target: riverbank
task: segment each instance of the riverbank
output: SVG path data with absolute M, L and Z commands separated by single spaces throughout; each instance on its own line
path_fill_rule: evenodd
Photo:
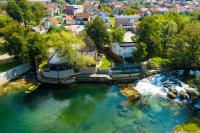
M 0 95 L 2 95 L 9 92 L 9 91 L 16 90 L 26 90 L 33 85 L 32 83 L 28 82 L 25 81 L 24 78 L 21 78 L 14 80 L 7 83 L 1 86 L 0 87 Z

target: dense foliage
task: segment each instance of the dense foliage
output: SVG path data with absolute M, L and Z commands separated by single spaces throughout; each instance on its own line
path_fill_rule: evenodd
M 27 28 L 24 27 L 16 21 L 14 21 L 9 23 L 3 28 L 1 28 L 2 33 L 6 41 L 5 42 L 2 46 L 2 50 L 4 53 L 8 53 L 10 55 L 14 56 L 16 60 L 26 63 L 29 62 L 36 67 L 42 62 L 42 60 L 46 58 L 47 56 L 48 50 L 46 45 L 45 44 L 46 40 L 45 36 L 37 34 L 32 32 Z
M 112 42 L 123 42 L 124 38 L 124 33 L 125 35 L 124 29 L 121 27 L 113 29 L 112 28 L 111 34 Z
M 106 45 L 110 45 L 111 41 L 111 39 L 108 31 L 107 30 L 107 26 L 105 22 L 101 19 L 98 17 L 95 18 L 95 19 L 87 23 L 86 26 L 85 25 L 87 35 L 93 40 L 96 45 L 97 48 L 101 49 Z
M 45 16 L 45 5 L 43 3 L 39 2 L 35 2 L 31 4 L 28 0 L 9 0 L 7 6 L 6 5 L 6 10 L 9 16 L 13 18 L 15 20 L 21 23 L 22 22 L 23 22 L 25 26 L 32 21 L 33 21 L 37 24 L 40 24 L 41 19 Z
M 57 52 L 61 55 L 59 56 L 68 62 L 67 63 L 77 69 L 95 64 L 94 58 L 90 56 L 88 56 L 81 52 L 84 48 L 85 50 L 85 44 L 81 37 L 77 36 L 76 36 L 70 32 L 67 32 L 63 31 L 61 32 L 53 32 L 48 35 L 48 40 L 47 44 L 51 47 L 54 47 L 56 51 Z
M 188 17 L 179 15 L 180 14 L 172 13 L 166 13 L 168 14 L 151 15 L 153 16 L 145 17 L 140 23 L 138 29 L 138 40 L 137 38 L 138 43 L 140 43 L 141 42 L 145 44 L 141 46 L 139 45 L 138 48 L 139 53 L 144 53 L 144 55 L 140 55 L 143 57 L 146 59 L 153 57 L 159 57 L 167 59 L 168 58 L 172 59 L 173 62 L 176 67 L 198 67 L 200 64 L 199 65 L 200 59 L 200 37 L 199 39 L 200 33 L 200 22 L 198 22 Z M 141 58 L 141 62 L 144 59 L 144 58 Z M 146 54 L 144 51 L 144 49 L 146 49 Z

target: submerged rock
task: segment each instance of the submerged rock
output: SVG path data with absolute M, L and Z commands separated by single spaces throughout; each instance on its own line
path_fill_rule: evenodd
M 189 95 L 186 93 L 182 91 L 179 93 L 179 98 L 180 96 L 181 100 L 188 100 L 189 99 Z
M 123 88 L 119 91 L 123 94 L 123 95 L 128 97 L 128 100 L 132 100 L 130 101 L 135 100 L 136 100 L 140 98 L 141 94 L 140 96 L 140 93 L 131 87 L 129 87 L 125 88 L 127 87 Z
M 169 91 L 167 94 L 168 97 L 172 99 L 176 99 L 177 95 L 176 97 L 176 93 L 175 95 L 174 93 Z
M 199 94 L 196 90 L 192 89 L 186 89 L 186 93 L 191 97 L 198 97 L 199 95 Z

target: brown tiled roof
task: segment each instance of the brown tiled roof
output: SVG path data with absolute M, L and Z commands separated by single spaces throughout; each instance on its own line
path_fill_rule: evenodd
M 74 19 L 73 16 L 67 16 L 63 19 L 68 20 L 73 20 Z
M 75 16 L 76 17 L 89 18 L 91 14 L 89 13 L 79 13 L 75 14 Z
M 59 24 L 59 20 L 55 18 L 51 17 L 52 18 L 48 18 L 48 19 L 51 23 L 55 25 L 58 24 Z

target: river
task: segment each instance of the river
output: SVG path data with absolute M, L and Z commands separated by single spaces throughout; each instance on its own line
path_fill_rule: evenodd
M 30 94 L 26 94 L 22 91 L 16 90 L 0 96 L 0 125 L 1 133 L 17 133 L 15 132 L 24 133 L 119 133 L 141 133 L 146 132 L 161 133 L 172 132 L 175 126 L 184 122 L 194 115 L 194 111 L 190 105 L 178 102 L 155 95 L 147 95 L 137 101 L 132 102 L 128 102 L 126 97 L 120 94 L 119 90 L 119 86 L 115 85 L 95 84 L 83 84 L 79 85 L 63 86 L 42 85 L 36 90 Z

